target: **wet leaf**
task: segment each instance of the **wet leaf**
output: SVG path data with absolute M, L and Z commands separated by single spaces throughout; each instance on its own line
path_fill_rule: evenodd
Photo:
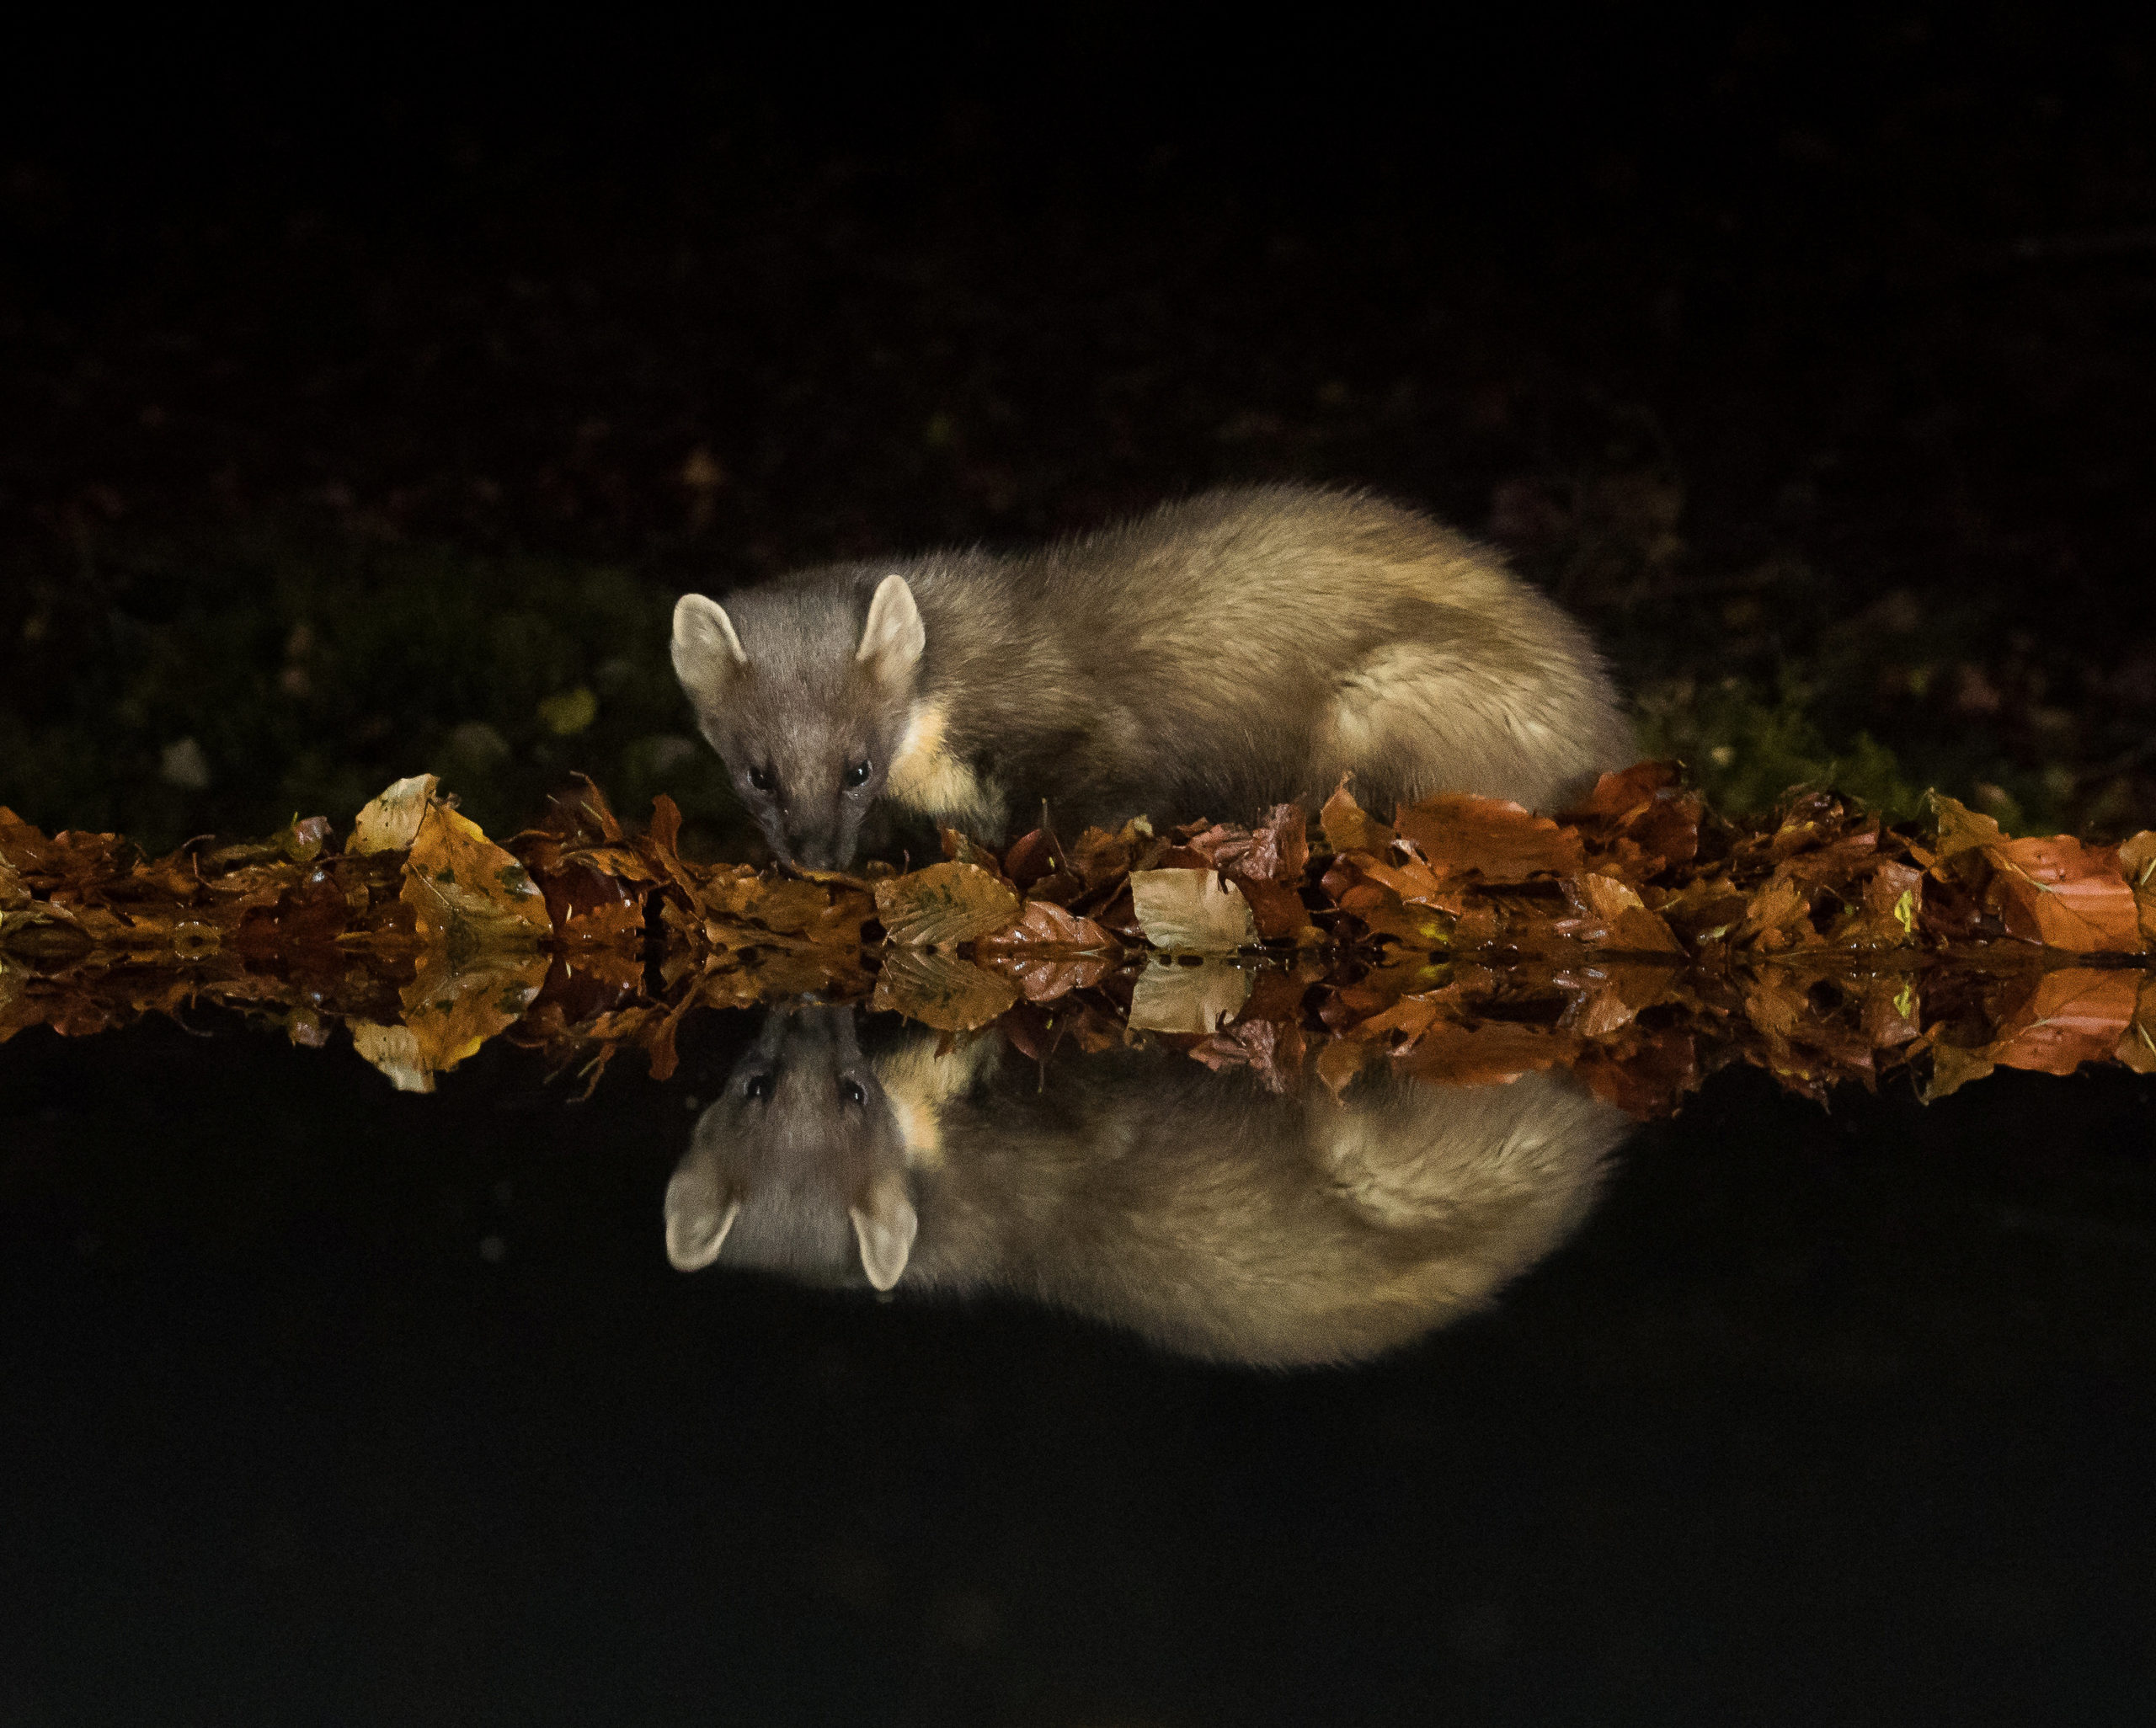
M 876 981 L 873 1005 L 877 1011 L 898 1012 L 931 1027 L 964 1032 L 988 1025 L 1017 1004 L 1021 992 L 1011 979 L 949 953 L 917 947 L 890 950 Z
M 2135 1018 L 2140 974 L 2123 969 L 2065 968 L 2045 973 L 2025 1004 L 2004 1025 L 1988 1053 L 1998 1065 L 2057 1074 L 2068 1074 L 2084 1063 L 2111 1059 Z
M 421 937 L 443 945 L 454 958 L 471 952 L 530 946 L 552 933 L 543 895 L 525 867 L 459 813 L 437 803 L 424 813 L 405 862 L 403 900 L 411 907 Z
M 451 963 L 446 952 L 435 955 L 402 993 L 405 1024 L 414 1035 L 410 1046 L 399 1045 L 400 1058 L 430 1074 L 448 1071 L 518 1021 L 539 993 L 547 971 L 547 957 L 535 951 L 504 956 L 490 955 L 462 968 Z
M 1212 869 L 1166 869 L 1134 872 L 1129 882 L 1137 919 L 1147 941 L 1161 950 L 1226 954 L 1257 943 L 1257 928 L 1247 901 L 1235 883 L 1225 882 Z
M 2136 1072 L 2156 1075 L 2156 973 L 2148 973 L 2141 979 L 2134 1020 L 2121 1038 L 2116 1052 L 2117 1059 Z
M 2069 836 L 2014 840 L 1983 848 L 1983 855 L 1995 867 L 1990 898 L 2010 933 L 2056 948 L 2080 953 L 2138 952 L 2143 946 L 2134 892 L 2120 873 L 2118 852 L 2085 847 Z
M 1210 956 L 1197 965 L 1181 964 L 1157 954 L 1150 959 L 1137 979 L 1127 1020 L 1132 1029 L 1170 1033 L 1209 1033 L 1240 1012 L 1251 991 L 1251 976 L 1248 970 Z
M 433 775 L 421 775 L 398 780 L 360 810 L 346 851 L 357 854 L 407 851 L 412 846 L 431 807 L 438 780 Z
M 1993 846 L 2004 842 L 2005 837 L 1998 823 L 1989 817 L 1970 811 L 1952 797 L 1934 792 L 1929 799 L 1937 829 L 1936 854 L 1942 859 L 1950 858 L 1972 849 Z
M 1021 908 L 1018 895 L 1006 882 L 976 864 L 948 861 L 902 877 L 883 880 L 875 884 L 876 910 L 891 942 L 907 947 L 930 947 L 970 941 L 1003 931 L 1018 920 Z
M 1523 882 L 1540 874 L 1561 875 L 1578 872 L 1584 858 L 1579 834 L 1506 800 L 1444 793 L 1400 809 L 1393 824 L 1400 837 L 1413 843 L 1433 869 L 1442 873 L 1472 873 L 1492 882 Z

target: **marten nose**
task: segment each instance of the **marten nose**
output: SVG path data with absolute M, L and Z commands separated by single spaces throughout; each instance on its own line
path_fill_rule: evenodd
M 839 867 L 835 841 L 829 835 L 794 835 L 790 849 L 792 861 L 802 867 L 814 869 L 831 869 Z

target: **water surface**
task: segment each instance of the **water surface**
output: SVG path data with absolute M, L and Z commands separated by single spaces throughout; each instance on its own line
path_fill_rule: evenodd
M 842 1259 L 812 1282 L 728 1266 L 684 1276 L 666 1252 L 669 1181 L 766 1025 L 717 1015 L 684 1035 L 682 1069 L 666 1085 L 616 1073 L 582 1105 L 521 1052 L 489 1048 L 424 1096 L 396 1093 L 349 1052 L 151 1022 L 96 1041 L 27 1034 L 0 1049 L 0 1517 L 8 1554 L 0 1715 L 20 1722 L 759 1720 L 1034 1723 L 1705 1721 L 2133 1720 L 2150 1685 L 2151 1416 L 2156 1416 L 2156 1082 L 2110 1069 L 2062 1079 L 2009 1073 L 1926 1109 L 1897 1089 L 1819 1107 L 1727 1072 L 1673 1121 L 1641 1128 L 1502 1294 L 1354 1368 L 1258 1368 L 1192 1359 L 1117 1317 L 994 1293 L 875 1294 Z M 1056 1059 L 1029 1119 L 1075 1093 L 1143 1128 L 1141 1063 L 1067 1074 Z M 1159 1082 L 1168 1119 L 1219 1080 L 1264 1123 L 1256 1083 L 1181 1062 Z M 865 1051 L 906 1034 L 863 1024 Z

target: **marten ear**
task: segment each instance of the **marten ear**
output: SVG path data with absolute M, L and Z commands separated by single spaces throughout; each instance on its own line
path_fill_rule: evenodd
M 873 1288 L 887 1292 L 899 1282 L 905 1269 L 918 1229 L 918 1217 L 907 1193 L 905 1176 L 890 1171 L 873 1181 L 861 1203 L 848 1208 L 861 1253 L 862 1267 Z
M 911 589 L 902 577 L 894 573 L 883 578 L 873 595 L 856 659 L 887 685 L 902 685 L 909 682 L 925 647 L 925 629 Z
M 749 664 L 747 655 L 723 607 L 702 595 L 689 594 L 680 598 L 674 612 L 671 653 L 678 679 L 691 694 L 715 699 L 734 676 Z
M 741 1208 L 741 1200 L 735 1197 L 720 1205 L 720 1196 L 707 1173 L 684 1167 L 670 1180 L 665 1199 L 665 1239 L 669 1260 L 677 1270 L 686 1272 L 700 1270 L 715 1260 Z

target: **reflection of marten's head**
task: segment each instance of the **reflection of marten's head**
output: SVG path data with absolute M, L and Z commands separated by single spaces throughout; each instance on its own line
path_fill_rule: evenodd
M 733 1069 L 723 1096 L 702 1113 L 691 1144 L 670 1184 L 664 1205 L 669 1258 L 680 1271 L 696 1271 L 723 1256 L 728 1265 L 780 1269 L 811 1282 L 847 1283 L 862 1274 L 878 1289 L 890 1289 L 905 1270 L 918 1227 L 904 1171 L 902 1140 L 882 1085 L 857 1047 L 851 1009 L 808 1006 L 772 1011 L 755 1043 Z

